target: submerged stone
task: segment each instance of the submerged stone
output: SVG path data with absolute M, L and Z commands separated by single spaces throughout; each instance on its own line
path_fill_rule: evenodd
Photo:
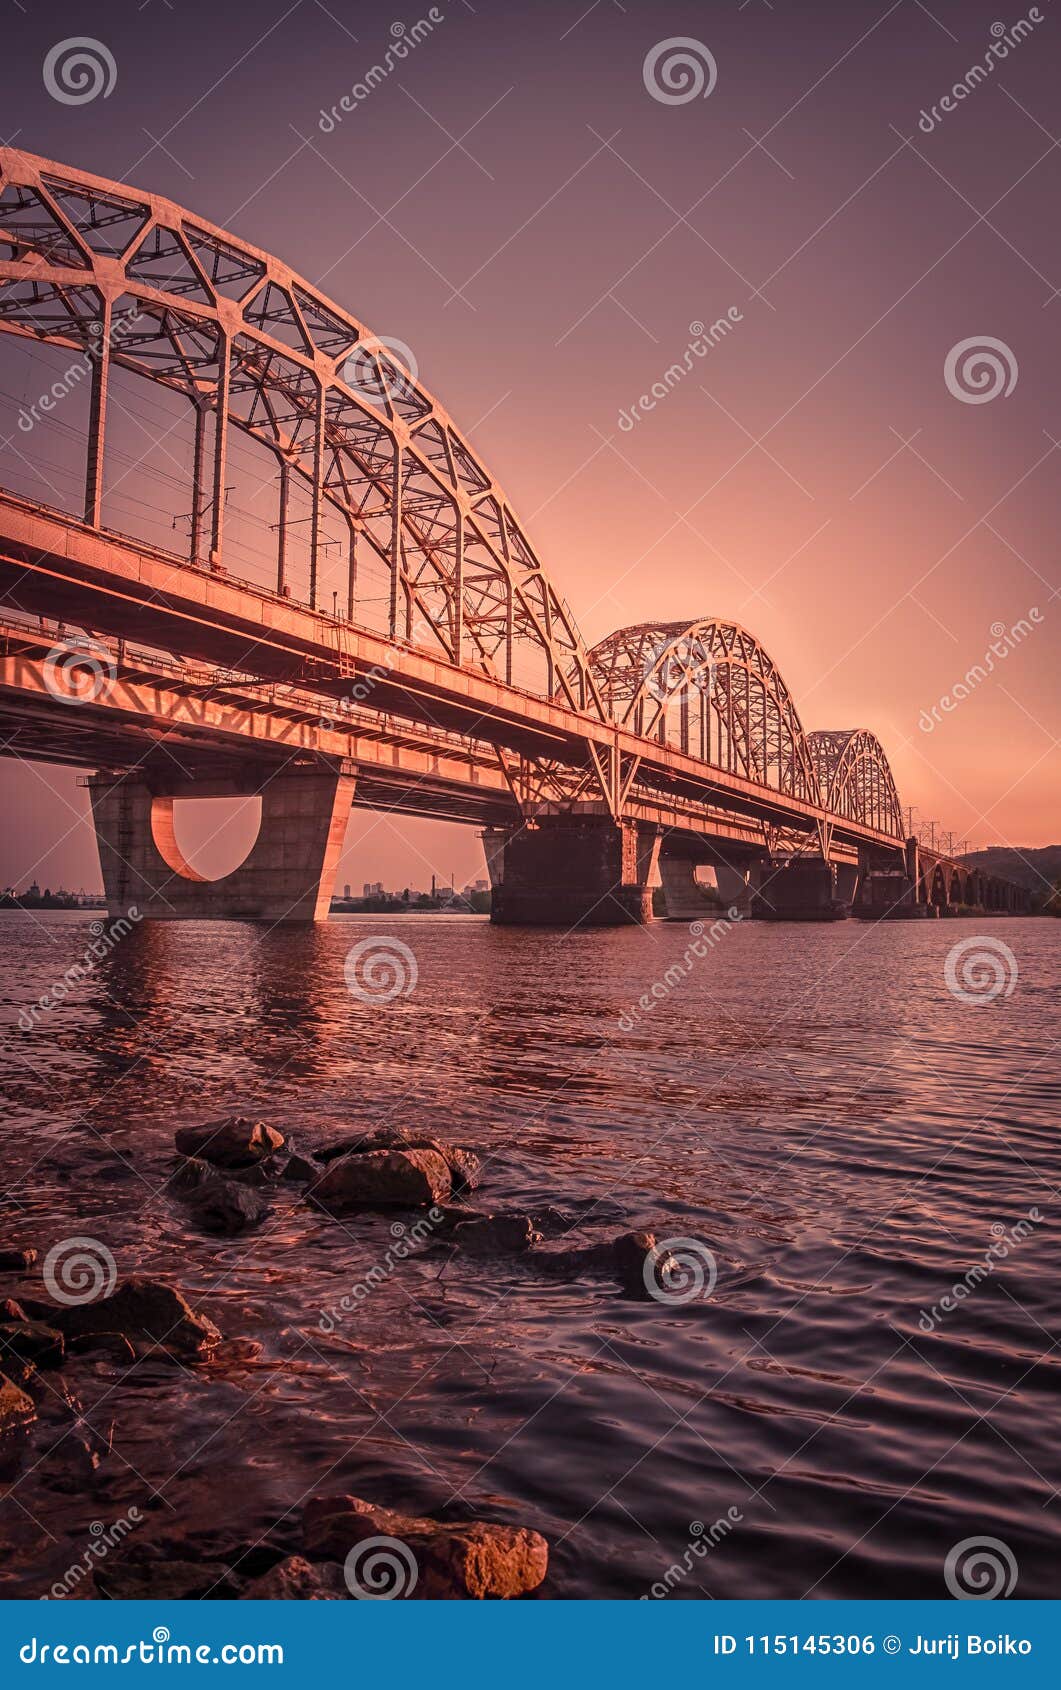
M 518 1597 L 542 1584 L 548 1565 L 548 1544 L 538 1531 L 483 1521 L 448 1524 L 428 1518 L 407 1516 L 348 1495 L 312 1497 L 305 1507 L 303 1523 L 307 1554 L 330 1560 L 344 1560 L 351 1594 L 358 1594 L 358 1579 L 365 1579 L 367 1593 L 372 1594 L 370 1564 L 361 1569 L 351 1552 L 369 1539 L 383 1537 L 395 1540 L 399 1548 L 390 1557 L 390 1567 L 403 1595 L 424 1599 L 473 1599 Z

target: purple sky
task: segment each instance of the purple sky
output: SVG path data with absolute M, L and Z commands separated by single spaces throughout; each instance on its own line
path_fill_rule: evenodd
M 410 29 L 430 8 L 331 4 L 80 4 L 17 15 L 0 71 L 5 141 L 167 196 L 288 261 L 376 331 L 409 344 L 421 373 L 501 481 L 591 643 L 623 623 L 715 613 L 749 625 L 778 662 L 808 728 L 867 726 L 885 743 L 904 802 L 976 843 L 1044 844 L 1058 839 L 1057 626 L 1059 233 L 1061 18 L 1053 4 L 1007 9 L 980 0 L 686 5 L 612 0 L 448 1 L 418 47 L 327 134 L 319 121 L 385 55 L 396 16 Z M 2 763 L 0 795 L 17 820 L 0 838 L 0 882 L 99 883 L 84 794 L 70 774 Z M 483 873 L 475 831 L 354 815 L 339 883 Z M 41 73 L 48 50 L 71 35 L 98 38 L 118 66 L 112 93 L 76 107 L 50 97 Z M 646 89 L 645 57 L 675 36 L 702 43 L 718 72 L 709 95 L 667 104 Z M 976 404 L 944 378 L 948 354 L 963 342 L 1000 342 L 1010 392 Z M 652 411 L 620 421 L 687 350 L 691 326 L 730 312 L 732 329 Z M 952 713 L 931 716 L 998 635 L 1037 610 L 1034 629 Z M 41 378 L 31 359 L 0 344 L 0 440 Z M 1032 18 L 1030 37 L 985 69 L 994 24 Z

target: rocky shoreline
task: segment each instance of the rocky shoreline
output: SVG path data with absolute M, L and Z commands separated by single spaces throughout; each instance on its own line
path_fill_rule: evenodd
M 483 1183 L 483 1162 L 476 1150 L 399 1128 L 374 1129 L 315 1144 L 304 1155 L 280 1130 L 248 1117 L 235 1116 L 178 1131 L 165 1193 L 204 1233 L 234 1237 L 264 1222 L 277 1195 L 299 1188 L 300 1199 L 337 1220 L 378 1212 L 411 1217 L 410 1247 L 394 1249 L 398 1263 L 413 1250 L 437 1253 L 440 1275 L 463 1261 L 480 1272 L 485 1259 L 503 1257 L 531 1275 L 564 1281 L 588 1277 L 614 1282 L 625 1296 L 644 1298 L 667 1270 L 667 1261 L 650 1232 L 629 1232 L 596 1244 L 565 1245 L 574 1218 L 548 1205 L 536 1211 L 491 1211 L 473 1199 Z M 262 1541 L 198 1541 L 143 1527 L 108 1553 L 69 1594 L 113 1598 L 343 1599 L 348 1598 L 480 1599 L 520 1597 L 539 1589 L 546 1577 L 550 1552 L 545 1538 L 530 1527 L 486 1520 L 441 1520 L 406 1514 L 357 1496 L 321 1494 L 305 1500 L 298 1534 L 288 1529 Z M 71 1396 L 59 1381 L 77 1358 L 103 1357 L 121 1372 L 148 1358 L 195 1369 L 223 1345 L 222 1333 L 173 1283 L 136 1274 L 109 1286 L 57 1284 L 48 1259 L 30 1247 L 0 1249 L 0 1301 L 0 1451 L 32 1428 L 46 1393 Z

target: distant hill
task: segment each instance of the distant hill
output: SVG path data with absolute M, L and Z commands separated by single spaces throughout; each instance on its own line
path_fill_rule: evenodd
M 1037 897 L 1046 897 L 1048 888 L 1061 881 L 1061 844 L 1038 848 L 1012 848 L 997 846 L 968 854 L 964 859 L 969 865 L 1027 888 Z

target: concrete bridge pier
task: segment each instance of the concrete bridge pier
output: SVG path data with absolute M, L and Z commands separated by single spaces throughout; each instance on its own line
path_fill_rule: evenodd
M 661 850 L 658 867 L 665 901 L 667 919 L 689 921 L 701 918 L 715 910 L 716 900 L 707 894 L 715 892 L 715 888 L 702 885 L 696 878 L 696 862 L 689 858 L 667 855 Z
M 764 875 L 756 900 L 756 914 L 760 919 L 782 920 L 825 921 L 843 919 L 850 911 L 838 895 L 835 867 L 821 857 L 805 857 L 782 861 L 772 861 Z
M 259 919 L 273 924 L 326 921 L 354 791 L 354 773 L 348 768 L 317 767 L 287 767 L 260 782 L 262 810 L 258 837 L 240 867 L 213 881 L 201 875 L 185 860 L 175 839 L 172 797 L 140 777 L 98 773 L 88 782 L 108 911 L 115 918 L 135 907 L 141 917 L 156 919 Z M 193 785 L 185 795 L 197 795 Z M 209 788 L 201 796 L 217 795 Z
M 487 844 L 493 890 L 491 920 L 503 925 L 578 927 L 641 924 L 652 920 L 652 885 L 659 856 L 660 828 L 612 821 L 609 817 L 564 815 L 544 817 L 509 834 L 500 854 L 494 840 Z

